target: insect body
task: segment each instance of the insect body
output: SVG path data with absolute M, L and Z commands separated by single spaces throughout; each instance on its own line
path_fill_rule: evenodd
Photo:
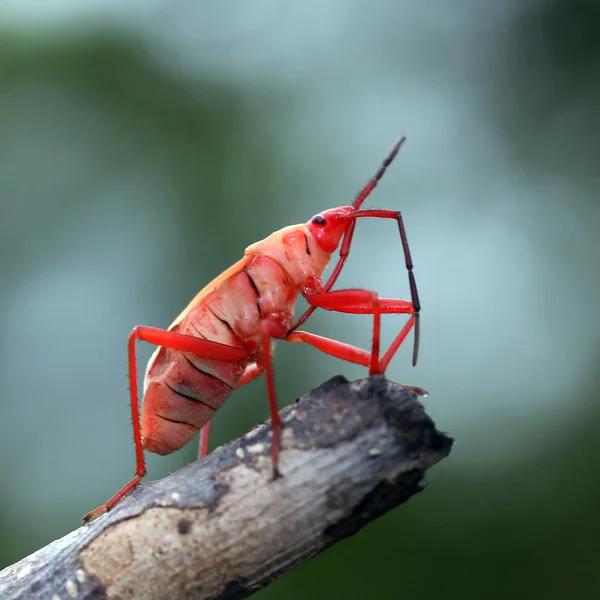
M 200 457 L 207 453 L 210 419 L 235 389 L 265 372 L 273 429 L 271 452 L 274 476 L 278 476 L 281 428 L 276 399 L 272 363 L 272 344 L 275 339 L 307 343 L 324 352 L 347 361 L 369 367 L 369 374 L 383 374 L 392 357 L 413 327 L 415 331 L 413 365 L 417 362 L 420 306 L 404 224 L 399 210 L 359 209 L 397 153 L 403 141 L 403 136 L 394 146 L 377 173 L 360 192 L 352 205 L 329 209 L 313 217 L 308 223 L 284 228 L 247 248 L 244 257 L 202 289 L 167 331 L 142 325 L 134 328 L 129 338 L 129 371 L 133 428 L 136 456 L 136 476 L 106 503 L 83 517 L 87 521 L 108 510 L 140 482 L 146 473 L 144 450 L 164 455 L 179 449 L 201 429 Z M 347 259 L 357 218 L 367 217 L 391 219 L 397 221 L 409 279 L 411 301 L 381 297 L 375 292 L 364 289 L 331 290 Z M 347 313 L 373 315 L 374 326 L 371 352 L 338 341 L 297 330 L 317 308 Z M 382 357 L 379 348 L 381 314 L 410 314 L 408 320 Z M 135 347 L 136 339 L 158 345 L 146 369 L 140 421 L 138 397 Z M 341 241 L 340 258 L 326 283 L 322 283 L 322 273 Z M 308 302 L 309 309 L 294 324 L 294 304 L 301 293 Z

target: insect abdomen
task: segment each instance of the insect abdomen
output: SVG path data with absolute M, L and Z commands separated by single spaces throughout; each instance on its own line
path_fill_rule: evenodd
M 291 289 L 286 273 L 276 261 L 266 257 L 254 256 L 242 269 L 223 282 L 187 312 L 184 318 L 170 330 L 249 350 L 248 361 L 222 361 L 160 347 L 150 360 L 146 375 L 141 424 L 144 449 L 162 455 L 171 453 L 185 445 L 227 399 L 239 381 L 247 364 L 260 356 L 260 344 L 259 331 L 261 318 L 277 313 L 285 326 L 290 324 L 293 317 L 293 305 L 298 291 Z
M 165 354 L 165 364 L 158 375 L 149 378 L 143 400 L 141 429 L 145 449 L 162 455 L 171 453 L 185 445 L 212 416 L 231 394 L 233 386 L 223 381 L 210 371 L 207 364 L 216 361 L 202 360 L 201 371 L 197 364 L 201 361 L 196 356 L 193 364 L 185 353 L 162 349 Z M 244 370 L 245 365 L 238 362 L 220 362 L 220 367 L 228 370 L 227 380 L 237 382 Z

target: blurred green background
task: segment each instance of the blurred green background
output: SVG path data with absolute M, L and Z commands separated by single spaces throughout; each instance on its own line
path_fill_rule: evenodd
M 417 369 L 410 368 L 410 347 L 403 348 L 387 372 L 391 379 L 429 389 L 428 411 L 457 441 L 452 456 L 429 474 L 430 489 L 259 593 L 258 598 L 458 598 L 600 598 L 600 489 L 598 456 L 600 328 L 597 315 L 599 294 L 600 7 L 594 0 L 371 2 L 336 1 L 287 4 L 266 0 L 228 2 L 77 0 L 1 0 L 0 9 L 0 568 L 77 527 L 80 518 L 128 481 L 134 470 L 127 390 L 126 336 L 136 323 L 166 327 L 201 287 L 240 257 L 247 245 L 286 225 L 304 222 L 321 209 L 345 204 L 376 169 L 399 133 L 409 139 L 368 205 L 403 210 L 423 306 L 421 359 Z M 386 295 L 409 297 L 400 244 L 394 224 L 362 221 L 340 287 L 365 286 Z M 278 345 L 276 373 L 281 404 L 288 403 L 336 373 L 359 378 L 364 371 L 295 344 Z M 269 416 L 263 378 L 236 393 L 214 420 L 212 446 L 226 442 Z M 370 318 L 317 312 L 306 329 L 368 347 Z M 170 458 L 149 457 L 149 479 L 158 478 L 195 458 L 193 444 Z M 384 320 L 388 342 L 402 322 L 393 317 Z M 145 361 L 153 348 L 143 346 L 140 355 Z

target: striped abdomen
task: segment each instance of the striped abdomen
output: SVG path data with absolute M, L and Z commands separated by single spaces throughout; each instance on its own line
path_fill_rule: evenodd
M 146 374 L 142 407 L 142 436 L 145 449 L 160 454 L 168 454 L 182 447 L 212 416 L 225 401 L 236 386 L 247 365 L 260 357 L 259 325 L 262 318 L 274 319 L 290 328 L 293 318 L 293 306 L 299 291 L 290 281 L 286 272 L 275 260 L 262 256 L 247 256 L 214 286 L 206 286 L 207 293 L 200 293 L 169 330 L 248 350 L 248 359 L 233 361 L 216 360 L 159 346 L 150 360 Z

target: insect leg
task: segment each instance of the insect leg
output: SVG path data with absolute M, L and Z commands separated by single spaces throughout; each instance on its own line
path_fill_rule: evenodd
M 295 331 L 288 335 L 285 340 L 291 342 L 297 342 L 306 343 L 325 353 L 345 361 L 365 366 L 369 366 L 371 359 L 371 354 L 367 351 L 336 340 L 317 335 L 303 331 Z
M 346 361 L 364 366 L 370 366 L 371 354 L 367 351 L 339 341 L 303 331 L 296 331 L 288 335 L 284 340 L 291 342 L 306 343 L 327 354 Z M 399 346 L 410 330 L 406 323 L 401 334 L 399 343 L 390 347 L 380 362 L 382 372 L 385 372 L 389 361 Z M 427 396 L 428 394 L 423 388 L 402 384 L 397 385 L 411 390 L 419 396 Z
M 363 289 L 346 289 L 308 295 L 307 300 L 310 305 L 333 311 L 354 314 L 374 314 L 374 329 L 369 374 L 376 374 L 384 373 L 385 369 L 394 354 L 415 324 L 415 309 L 412 303 L 405 300 L 390 298 L 382 298 L 375 292 Z M 379 358 L 380 318 L 382 314 L 408 314 L 412 316 L 392 343 L 389 350 L 385 353 L 382 362 Z
M 386 372 L 389 363 L 400 346 L 406 338 L 417 321 L 414 313 L 406 323 L 400 332 L 396 337 L 380 361 L 380 368 L 382 373 Z
M 136 340 L 140 340 L 161 346 L 197 354 L 215 359 L 232 360 L 243 360 L 248 358 L 248 352 L 241 348 L 235 348 L 222 344 L 186 335 L 146 326 L 136 326 L 129 336 L 128 345 L 130 396 L 132 422 L 136 459 L 136 474 L 124 487 L 115 494 L 104 504 L 84 516 L 82 521 L 87 522 L 112 508 L 142 480 L 146 473 L 145 462 L 141 432 L 138 399 L 138 388 L 136 362 Z
M 267 319 L 263 319 L 260 324 L 261 345 L 263 353 L 262 358 L 262 364 L 264 368 L 267 382 L 267 387 L 271 416 L 273 435 L 271 448 L 271 452 L 273 468 L 273 480 L 281 476 L 278 464 L 281 439 L 281 425 L 277 403 L 275 390 L 272 359 L 272 338 L 285 339 L 287 332 L 286 328 L 274 321 Z
M 252 363 L 247 366 L 241 378 L 236 387 L 238 388 L 255 379 L 263 372 L 263 368 L 256 363 Z M 211 420 L 208 420 L 200 431 L 199 453 L 197 458 L 204 458 L 208 453 L 208 446 Z
M 405 260 L 405 265 L 408 275 L 412 306 L 414 307 L 414 343 L 412 364 L 416 365 L 418 358 L 420 334 L 420 313 L 421 307 L 417 288 L 413 270 L 413 264 L 404 224 L 401 212 L 397 211 L 382 209 L 363 209 L 353 213 L 354 218 L 372 217 L 396 220 L 398 227 Z

